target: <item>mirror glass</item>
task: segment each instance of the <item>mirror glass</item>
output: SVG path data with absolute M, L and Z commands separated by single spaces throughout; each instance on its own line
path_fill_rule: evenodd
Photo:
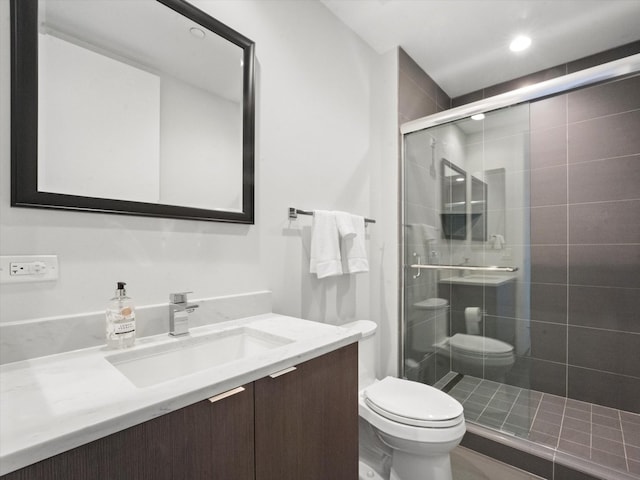
M 506 193 L 506 168 L 497 168 L 484 171 L 485 175 L 486 187 L 490 193 L 486 197 L 487 212 L 486 233 L 487 235 L 485 240 L 496 241 L 504 243 L 507 239 L 506 228 L 506 211 L 507 207 L 505 195 Z
M 442 204 L 441 217 L 444 237 L 448 239 L 466 239 L 467 225 L 467 191 L 466 172 L 462 169 L 446 159 L 444 157 L 441 161 L 441 182 Z
M 32 70 L 17 72 L 30 79 L 25 86 L 38 92 L 28 115 L 17 116 L 17 128 L 29 128 L 32 121 L 37 125 L 37 146 L 35 151 L 24 148 L 15 162 L 16 169 L 33 169 L 29 183 L 15 182 L 15 206 L 43 206 L 160 216 L 253 223 L 253 153 L 254 147 L 253 42 L 182 0 L 138 0 L 134 2 L 113 0 L 39 0 L 36 11 L 14 0 L 12 12 L 16 16 L 13 54 L 29 61 Z
M 487 213 L 488 191 L 487 184 L 473 175 L 471 178 L 471 196 L 470 207 L 471 229 L 471 236 L 473 241 L 486 241 L 487 237 Z

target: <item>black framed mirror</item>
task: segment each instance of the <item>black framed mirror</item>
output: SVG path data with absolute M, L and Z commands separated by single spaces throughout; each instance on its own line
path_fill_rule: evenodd
M 96 1 L 52 0 L 11 0 L 11 206 L 45 208 L 254 224 L 254 155 L 255 145 L 254 42 L 183 0 Z

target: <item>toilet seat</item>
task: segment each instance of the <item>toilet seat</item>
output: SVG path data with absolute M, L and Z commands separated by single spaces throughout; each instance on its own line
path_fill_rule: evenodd
M 445 299 L 435 297 L 433 298 L 429 298 L 425 300 L 414 303 L 414 307 L 418 309 L 431 310 L 435 310 L 442 309 L 448 306 L 448 301 Z
M 416 382 L 391 377 L 387 377 L 365 389 L 363 393 L 364 400 L 368 407 L 381 416 L 390 420 L 406 425 L 427 428 L 446 428 L 454 426 L 464 421 L 462 405 L 450 396 L 433 387 Z
M 477 335 L 462 334 L 458 333 L 449 339 L 449 344 L 453 350 L 463 354 L 470 355 L 498 357 L 513 355 L 513 346 L 505 342 L 489 337 L 485 337 Z

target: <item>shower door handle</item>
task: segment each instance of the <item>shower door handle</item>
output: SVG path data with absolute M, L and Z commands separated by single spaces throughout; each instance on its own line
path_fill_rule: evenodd
M 414 259 L 415 258 L 417 258 L 417 264 L 421 264 L 421 258 L 415 251 L 413 254 Z M 422 270 L 418 269 L 418 273 L 413 275 L 413 279 L 416 279 L 421 276 L 421 271 Z
M 515 272 L 519 270 L 519 267 L 507 266 L 508 267 L 491 266 L 461 265 L 424 265 L 419 262 L 409 267 L 419 269 L 442 270 L 454 270 L 458 271 L 463 270 L 487 272 Z M 418 275 L 413 277 L 415 278 L 420 275 Z

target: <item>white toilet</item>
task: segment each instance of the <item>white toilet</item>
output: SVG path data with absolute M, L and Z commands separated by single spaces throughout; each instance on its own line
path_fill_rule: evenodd
M 494 338 L 482 336 L 480 330 L 482 315 L 479 309 L 467 308 L 465 314 L 466 333 L 457 333 L 450 337 L 446 336 L 447 322 L 442 320 L 447 318 L 449 305 L 446 299 L 438 298 L 432 298 L 414 304 L 415 309 L 424 310 L 427 321 L 417 323 L 413 328 L 411 338 L 413 350 L 420 352 L 429 352 L 434 350 L 451 362 L 451 370 L 466 375 L 498 381 L 504 381 L 505 376 L 512 368 L 515 362 L 514 348 L 510 344 Z M 429 319 L 435 322 L 435 329 L 432 323 Z
M 392 449 L 390 480 L 451 480 L 450 451 L 459 444 L 466 430 L 462 405 L 450 396 L 433 387 L 419 383 L 392 377 L 387 377 L 379 381 L 375 379 L 375 339 L 376 323 L 362 320 L 342 326 L 362 332 L 363 337 L 359 342 L 359 415 L 371 425 L 382 442 Z

